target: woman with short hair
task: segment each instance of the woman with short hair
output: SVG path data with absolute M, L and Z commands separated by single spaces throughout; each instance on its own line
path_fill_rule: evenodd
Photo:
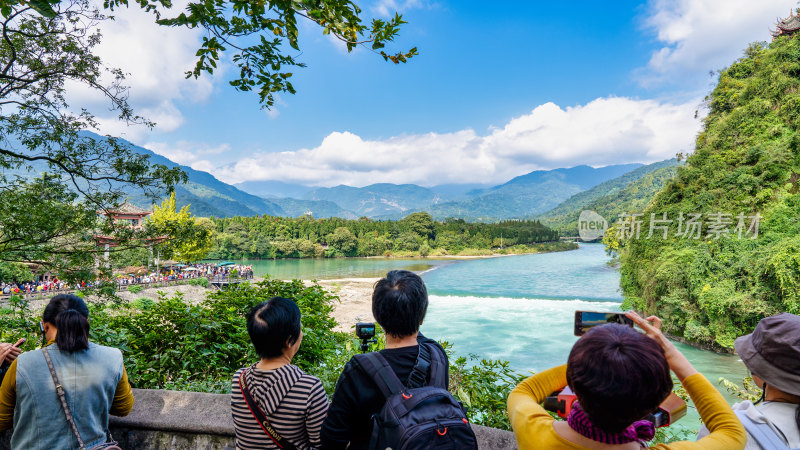
M 301 313 L 294 301 L 281 297 L 274 297 L 253 307 L 247 315 L 247 330 L 260 360 L 249 367 L 238 370 L 233 377 L 231 402 L 237 449 L 299 449 L 318 448 L 320 444 L 320 430 L 328 409 L 327 397 L 319 379 L 305 373 L 291 362 L 302 342 Z
M 46 347 L 23 353 L 11 364 L 0 388 L 0 431 L 12 428 L 11 449 L 66 449 L 89 448 L 105 443 L 111 439 L 108 431 L 109 415 L 125 416 L 132 410 L 134 400 L 120 350 L 95 344 L 89 341 L 89 310 L 81 298 L 71 294 L 61 294 L 53 297 L 44 311 L 40 325 L 47 342 Z M 55 385 L 61 385 L 75 428 L 70 424 Z M 51 364 L 58 380 L 57 384 L 50 370 Z
M 683 441 L 656 445 L 660 449 L 709 449 L 730 450 L 743 449 L 746 437 L 744 429 L 723 397 L 689 362 L 660 331 L 661 320 L 654 316 L 645 319 L 630 311 L 627 316 L 644 330 L 644 335 L 625 325 L 613 324 L 594 327 L 577 341 L 570 352 L 567 364 L 544 371 L 525 380 L 513 390 L 508 399 L 509 417 L 520 449 L 581 449 L 590 448 L 635 450 L 645 448 L 655 434 L 654 424 L 642 419 L 657 408 L 673 389 L 669 369 L 676 375 L 694 402 L 701 417 L 712 432 L 708 436 L 696 442 Z M 539 405 L 548 396 L 568 385 L 577 397 L 566 421 L 556 421 Z

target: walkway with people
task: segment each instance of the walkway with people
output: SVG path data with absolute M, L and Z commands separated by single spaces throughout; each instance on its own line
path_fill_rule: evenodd
M 251 266 L 239 265 L 227 262 L 217 264 L 209 263 L 186 266 L 175 266 L 171 270 L 169 265 L 162 274 L 151 273 L 147 275 L 119 275 L 111 282 L 116 284 L 116 291 L 126 290 L 134 286 L 141 286 L 145 288 L 158 287 L 181 284 L 188 280 L 202 278 L 208 279 L 209 283 L 218 287 L 231 284 L 236 284 L 253 279 L 254 273 Z M 93 282 L 82 282 L 78 284 L 69 284 L 56 278 L 49 281 L 36 281 L 17 284 L 0 282 L 0 302 L 8 301 L 13 294 L 27 300 L 39 300 L 59 294 L 72 293 L 83 290 L 97 288 L 107 284 L 110 280 L 97 280 Z

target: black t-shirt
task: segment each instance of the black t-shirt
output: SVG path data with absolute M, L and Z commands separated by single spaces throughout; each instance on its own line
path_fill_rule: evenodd
M 386 400 L 375 383 L 352 359 L 346 365 L 337 383 L 333 398 L 321 432 L 322 449 L 326 450 L 347 449 L 366 449 L 372 432 L 372 415 L 380 411 Z M 416 362 L 419 350 L 419 345 L 381 350 L 380 354 L 386 359 L 389 365 L 403 384 L 407 384 L 408 378 Z M 433 343 L 441 348 L 438 343 L 419 335 L 418 342 Z

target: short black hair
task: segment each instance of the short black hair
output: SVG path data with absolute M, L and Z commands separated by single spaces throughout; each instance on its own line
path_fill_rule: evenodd
M 397 337 L 403 337 L 412 335 L 418 332 L 421 323 L 425 317 L 428 305 L 428 296 L 425 284 L 417 274 L 404 270 L 394 270 L 387 273 L 385 277 L 376 282 L 372 298 L 372 306 L 373 316 L 387 334 Z
M 270 359 L 282 355 L 285 346 L 294 344 L 299 338 L 301 331 L 301 314 L 299 308 L 295 302 L 287 298 L 281 297 L 273 297 L 253 307 L 247 314 L 247 330 L 257 354 L 262 358 Z
M 51 324 L 57 329 L 56 344 L 60 350 L 70 353 L 88 349 L 89 339 L 89 324 L 88 320 L 89 310 L 82 298 L 72 294 L 59 294 L 52 298 L 43 312 L 42 321 Z
M 589 417 L 593 424 L 608 432 L 620 432 L 656 409 L 672 390 L 673 383 L 663 349 L 656 341 L 628 326 L 617 324 L 608 324 L 592 328 L 574 344 L 569 356 L 567 366 L 567 380 L 570 387 L 577 396 L 579 404 Z

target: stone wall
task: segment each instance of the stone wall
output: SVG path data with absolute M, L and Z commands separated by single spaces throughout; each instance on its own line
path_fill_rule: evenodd
M 188 449 L 208 450 L 213 449 L 234 449 L 234 432 L 230 409 L 230 395 L 175 391 L 134 389 L 135 403 L 133 410 L 128 417 L 111 417 L 111 433 L 124 449 Z M 508 450 L 517 448 L 513 434 L 509 432 L 480 426 L 473 426 L 481 449 Z M 7 449 L 10 436 L 7 432 L 0 441 L 0 448 Z

